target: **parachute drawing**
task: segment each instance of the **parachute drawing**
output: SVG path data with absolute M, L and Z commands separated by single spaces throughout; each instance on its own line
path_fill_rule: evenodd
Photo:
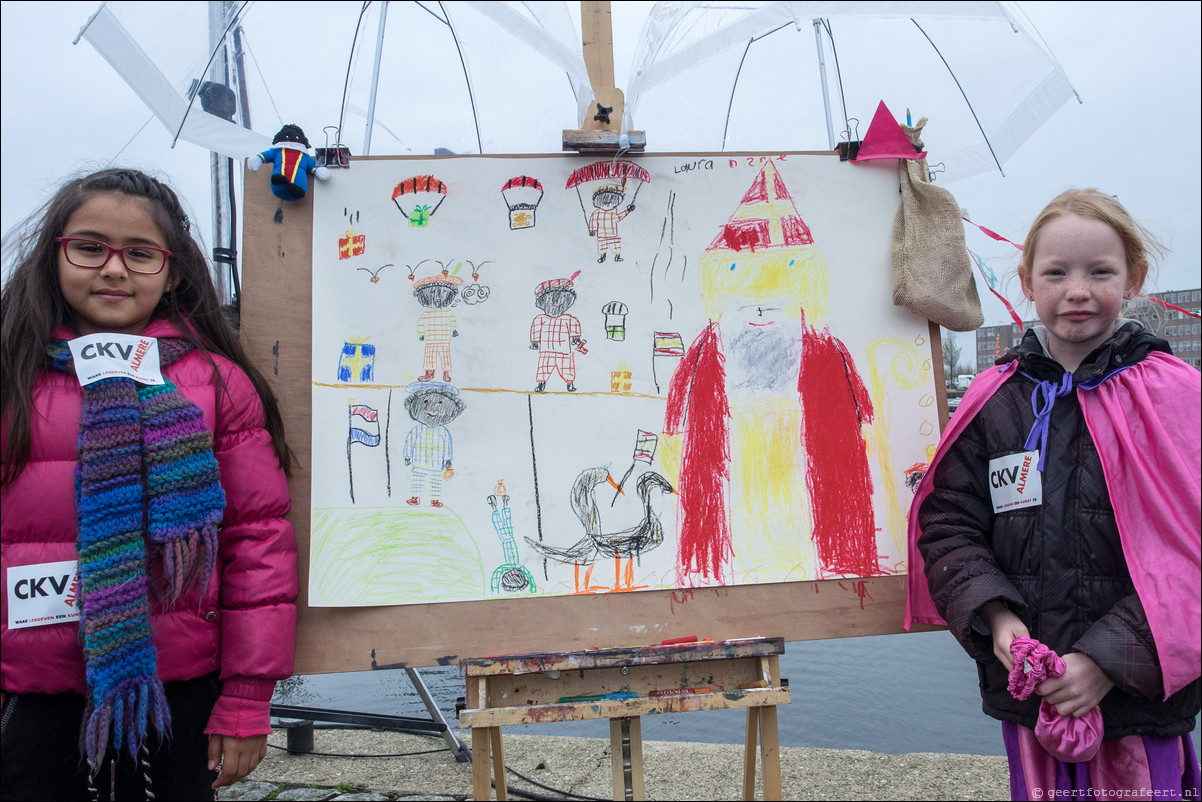
M 410 227 L 426 227 L 430 219 L 447 196 L 447 188 L 445 184 L 431 175 L 409 177 L 395 186 L 391 198 L 402 214 L 408 219 Z
M 631 195 L 629 203 L 633 205 L 641 186 L 651 180 L 649 172 L 635 163 L 627 160 L 602 160 L 585 166 L 573 171 L 566 182 L 565 189 L 576 188 L 579 200 L 587 221 L 588 216 L 580 189 L 581 184 L 599 181 L 604 181 L 610 184 L 618 183 L 624 193 L 628 188 L 628 181 L 638 181 L 633 195 Z
M 524 175 L 509 179 L 501 189 L 501 193 L 509 211 L 510 230 L 516 230 L 534 227 L 536 210 L 543 196 L 543 186 L 539 180 Z
M 650 175 L 645 169 L 630 161 L 615 160 L 599 161 L 573 171 L 566 182 L 566 188 L 576 188 L 581 210 L 589 236 L 595 238 L 598 263 L 603 263 L 612 254 L 614 264 L 623 261 L 619 223 L 635 210 L 637 195 L 643 184 L 650 180 Z M 591 212 L 586 209 L 580 184 L 600 182 L 590 194 L 590 203 L 595 208 Z M 628 181 L 638 181 L 633 193 L 628 196 Z

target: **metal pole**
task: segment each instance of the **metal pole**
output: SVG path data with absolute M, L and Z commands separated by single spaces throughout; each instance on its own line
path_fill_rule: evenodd
M 385 31 L 388 1 L 381 3 L 381 13 L 378 31 L 367 115 L 366 128 L 363 152 L 364 156 L 370 155 L 370 149 L 378 85 Z
M 230 196 L 231 160 L 214 152 L 210 152 L 210 161 L 212 188 L 212 243 L 215 256 L 233 248 L 228 243 L 232 229 L 232 209 L 227 201 Z M 228 0 L 211 0 L 208 4 L 209 14 L 210 48 L 215 51 L 221 45 L 225 35 L 226 27 L 224 23 L 226 7 L 234 5 Z M 232 301 L 231 285 L 225 273 L 225 260 L 215 260 L 213 267 L 213 276 L 220 302 L 225 305 Z M 228 63 L 225 50 L 222 46 L 213 61 L 208 78 L 214 83 L 228 86 Z
M 834 151 L 836 144 L 830 106 L 830 102 L 827 79 L 824 52 L 822 37 L 823 23 L 820 18 L 814 18 L 812 22 L 815 32 L 817 54 L 818 58 L 828 137 L 829 148 Z
M 236 81 L 238 86 L 239 104 L 242 126 L 247 129 L 252 129 L 250 113 L 248 90 L 246 83 L 245 58 L 245 53 L 242 42 L 243 28 L 239 24 L 233 31 L 235 72 Z
M 458 762 L 466 762 L 464 756 L 469 754 L 466 748 L 447 724 L 441 712 L 425 684 L 415 668 L 406 667 L 405 670 L 409 679 L 418 692 L 433 720 L 442 725 L 442 736 L 456 756 Z

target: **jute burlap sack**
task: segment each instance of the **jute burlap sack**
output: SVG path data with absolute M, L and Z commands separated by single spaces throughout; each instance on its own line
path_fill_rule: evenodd
M 902 159 L 900 169 L 901 203 L 894 222 L 892 240 L 893 302 L 952 331 L 970 331 L 980 327 L 984 320 L 965 240 L 960 208 L 951 193 L 930 183 L 926 159 Z M 925 117 L 912 128 L 902 126 L 913 142 L 921 148 L 921 130 L 926 121 Z

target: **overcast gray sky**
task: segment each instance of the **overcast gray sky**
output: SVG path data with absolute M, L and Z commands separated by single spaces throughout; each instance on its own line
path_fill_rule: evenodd
M 1059 191 L 1073 186 L 1097 186 L 1115 195 L 1172 249 L 1149 289 L 1192 289 L 1202 285 L 1202 215 L 1199 147 L 1202 4 L 1191 2 L 1024 3 L 1019 3 L 1061 63 L 1084 102 L 1066 104 L 1006 165 L 1006 177 L 994 173 L 947 184 L 975 221 L 1019 242 L 1038 210 Z M 151 114 L 88 42 L 71 43 L 98 2 L 2 2 L 0 106 L 4 158 L 0 226 L 6 233 L 69 175 L 81 169 L 103 167 L 121 152 L 118 162 L 168 175 L 193 209 L 205 241 L 209 241 L 209 153 L 183 141 L 172 150 L 170 135 Z M 338 30 L 323 28 L 320 21 L 335 13 L 354 18 L 359 2 L 288 3 L 312 22 L 311 39 L 295 43 L 288 58 L 329 58 L 332 72 L 342 74 L 350 44 Z M 632 45 L 640 33 L 647 3 L 613 3 L 617 84 L 624 87 Z M 966 242 L 1000 273 L 1014 269 L 1013 250 L 970 230 Z M 81 117 L 73 99 L 102 97 L 107 111 L 98 120 Z M 1009 322 L 1003 306 L 981 289 L 987 325 Z M 401 152 L 392 139 L 377 131 L 373 153 Z M 320 145 L 321 131 L 308 130 L 309 138 Z M 826 142 L 813 142 L 806 149 L 824 149 Z M 656 131 L 647 132 L 653 150 Z M 264 3 L 250 13 L 266 13 Z M 1020 296 L 1013 284 L 1008 295 Z

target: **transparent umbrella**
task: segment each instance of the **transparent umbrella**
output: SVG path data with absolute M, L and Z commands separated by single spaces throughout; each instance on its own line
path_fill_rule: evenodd
M 321 131 L 329 126 L 354 155 L 362 155 L 370 138 L 366 121 L 374 119 L 373 153 L 534 152 L 559 150 L 562 128 L 574 128 L 591 98 L 577 31 L 566 3 L 476 2 L 338 2 L 274 4 L 226 1 L 165 3 L 107 2 L 84 25 L 80 37 L 94 46 L 137 93 L 175 141 L 188 141 L 232 158 L 245 157 L 270 146 L 271 137 L 285 123 L 299 124 L 315 147 L 322 147 Z
M 861 140 L 880 101 L 896 113 L 906 109 L 931 120 L 923 135 L 935 170 L 945 170 L 944 181 L 999 169 L 1046 120 L 1076 94 L 1064 72 L 1023 13 L 1013 3 L 987 2 L 658 2 L 649 14 L 632 62 L 626 107 L 637 128 L 647 130 L 648 148 L 708 151 L 830 149 L 839 140 Z

